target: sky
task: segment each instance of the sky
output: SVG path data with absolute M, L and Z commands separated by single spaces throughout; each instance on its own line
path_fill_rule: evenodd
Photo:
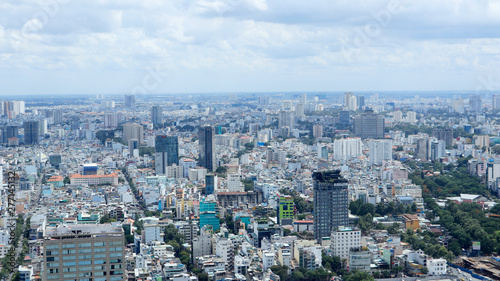
M 432 0 L 411 1 L 405 0 L 314 0 L 308 1 L 230 0 L 2 0 L 0 6 L 0 95 L 194 93 L 215 92 L 364 91 L 437 91 L 500 90 L 500 1 Z

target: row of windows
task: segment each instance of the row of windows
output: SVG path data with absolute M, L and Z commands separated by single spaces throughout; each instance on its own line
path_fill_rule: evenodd
M 119 246 L 123 245 L 123 241 L 112 241 L 108 242 L 109 246 Z M 47 250 L 55 250 L 59 249 L 59 244 L 54 244 L 56 245 L 48 245 L 44 248 Z M 72 243 L 70 244 L 63 244 L 61 248 L 66 249 L 75 248 L 77 244 Z M 79 243 L 78 246 L 79 248 L 92 247 L 92 243 Z M 95 247 L 102 247 L 106 246 L 106 242 L 94 242 L 93 245 Z

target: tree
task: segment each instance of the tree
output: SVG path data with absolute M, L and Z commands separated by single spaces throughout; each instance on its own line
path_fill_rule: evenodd
M 424 274 L 428 274 L 428 268 L 424 266 L 421 271 L 423 275 Z
M 374 277 L 370 275 L 370 274 L 366 272 L 362 272 L 354 270 L 351 274 L 347 275 L 344 279 L 346 281 L 373 281 L 374 279 Z
M 219 166 L 219 168 L 218 166 L 215 172 L 219 174 L 226 174 L 227 172 L 227 167 L 223 166 Z
M 289 277 L 288 272 L 288 266 L 283 266 L 275 265 L 270 267 L 271 271 L 279 276 L 280 276 L 280 280 L 288 280 Z
M 206 273 L 199 273 L 197 276 L 199 281 L 209 281 L 209 275 Z

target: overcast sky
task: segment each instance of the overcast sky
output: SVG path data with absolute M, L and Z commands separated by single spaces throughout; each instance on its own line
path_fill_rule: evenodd
M 500 91 L 500 1 L 431 0 L 427 1 L 337 0 L 284 1 L 250 0 L 1 0 L 0 8 L 0 95 L 27 94 L 57 94 L 209 92 L 294 91 L 471 90 L 493 88 Z

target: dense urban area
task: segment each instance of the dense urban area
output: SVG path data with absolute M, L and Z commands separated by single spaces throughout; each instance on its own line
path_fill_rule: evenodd
M 104 95 L 65 97 L 9 97 L 0 102 L 0 154 L 1 204 L 0 236 L 1 280 L 129 281 L 140 280 L 204 281 L 211 280 L 271 280 L 275 281 L 324 280 L 500 280 L 500 107 L 500 95 L 485 93 L 346 93 L 195 94 L 165 95 Z

